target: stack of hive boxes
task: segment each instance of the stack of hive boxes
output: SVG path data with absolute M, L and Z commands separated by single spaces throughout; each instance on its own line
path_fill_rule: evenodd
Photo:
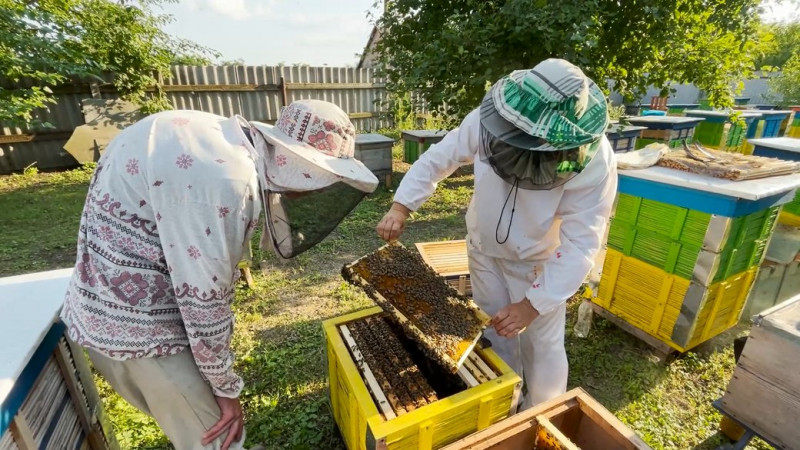
M 744 202 L 700 190 L 681 188 L 673 184 L 629 177 L 622 172 L 620 179 L 619 197 L 609 231 L 607 251 L 598 292 L 593 301 L 608 312 L 659 341 L 673 349 L 684 352 L 737 324 L 775 225 L 782 201 L 775 197 L 756 201 Z

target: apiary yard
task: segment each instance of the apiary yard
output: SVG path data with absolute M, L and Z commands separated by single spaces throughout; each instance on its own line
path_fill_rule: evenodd
M 232 344 L 237 355 L 236 368 L 246 381 L 242 399 L 246 413 L 248 443 L 271 442 L 270 448 L 341 449 L 345 446 L 335 421 L 329 397 L 327 353 L 321 321 L 376 305 L 365 293 L 342 280 L 340 268 L 383 245 L 373 229 L 390 204 L 393 193 L 381 187 L 375 194 L 367 198 L 324 243 L 286 265 L 256 251 L 256 261 L 266 257 L 265 271 L 254 270 L 255 289 L 239 288 L 234 304 L 237 325 Z M 745 327 L 736 328 L 665 364 L 658 362 L 646 345 L 605 320 L 596 318 L 588 339 L 577 339 L 572 331 L 579 301 L 569 303 L 566 336 L 570 369 L 569 388 L 580 386 L 644 439 L 653 449 L 712 449 L 724 442 L 718 430 L 720 416 L 710 403 L 722 395 L 735 367 L 731 338 L 747 331 Z M 80 215 L 92 169 L 68 172 L 0 177 L 0 229 L 0 274 L 5 276 L 72 265 Z M 472 190 L 472 175 L 461 174 L 442 181 L 436 194 L 411 220 L 402 241 L 408 248 L 419 242 L 463 239 L 466 232 L 463 218 Z M 166 439 L 152 420 L 130 407 L 98 377 L 99 390 L 123 448 L 169 449 Z M 395 171 L 398 176 L 407 170 L 397 146 L 395 150 Z M 749 448 L 769 449 L 764 443 L 756 443 Z

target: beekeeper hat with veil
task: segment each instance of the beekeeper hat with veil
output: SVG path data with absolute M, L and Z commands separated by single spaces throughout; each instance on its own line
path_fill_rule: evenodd
M 354 158 L 355 142 L 355 130 L 346 113 L 332 103 L 316 100 L 299 100 L 282 109 L 275 126 L 251 121 L 251 125 L 257 132 L 253 133 L 256 144 L 257 170 L 266 218 L 261 243 L 261 248 L 270 248 L 283 258 L 291 258 L 309 249 L 329 235 L 366 195 L 376 189 L 379 181 L 364 164 Z

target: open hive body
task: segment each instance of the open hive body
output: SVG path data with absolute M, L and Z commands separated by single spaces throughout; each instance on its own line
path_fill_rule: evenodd
M 458 371 L 477 342 L 491 318 L 469 299 L 453 288 L 415 253 L 395 242 L 387 245 L 343 268 L 343 277 L 351 283 L 361 288 L 401 326 L 408 337 L 418 342 L 426 355 L 454 374 Z
M 457 374 L 453 374 L 426 358 L 415 342 L 405 337 L 401 330 L 379 306 L 324 321 L 323 326 L 326 338 L 330 393 L 334 418 L 349 449 L 415 449 L 428 450 L 446 445 L 514 414 L 519 400 L 521 380 L 491 349 L 474 348 Z
M 725 186 L 732 182 L 693 175 L 684 176 L 677 172 L 657 167 L 640 171 L 621 171 L 617 207 L 609 229 L 607 250 L 597 294 L 593 301 L 631 332 L 661 350 L 687 351 L 736 324 L 740 317 L 772 234 L 781 204 L 789 199 L 788 194 L 797 182 L 796 175 L 783 187 L 774 189 L 760 198 L 749 200 L 706 187 L 718 183 Z M 760 182 L 748 180 L 742 189 Z
M 497 423 L 486 429 L 447 446 L 442 450 L 605 450 L 610 449 L 633 450 L 649 450 L 649 446 L 605 408 L 580 388 L 576 388 L 564 394 Z

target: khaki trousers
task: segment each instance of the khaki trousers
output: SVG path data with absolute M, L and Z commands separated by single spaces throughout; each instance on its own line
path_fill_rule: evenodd
M 89 356 L 95 368 L 120 395 L 133 406 L 154 418 L 176 450 L 218 450 L 226 438 L 224 434 L 206 447 L 201 444 L 202 435 L 219 420 L 220 412 L 210 387 L 202 378 L 189 349 L 175 355 L 159 358 L 145 358 L 120 361 L 109 358 L 91 349 L 87 349 Z M 243 449 L 244 435 L 241 442 L 232 444 L 229 449 Z

